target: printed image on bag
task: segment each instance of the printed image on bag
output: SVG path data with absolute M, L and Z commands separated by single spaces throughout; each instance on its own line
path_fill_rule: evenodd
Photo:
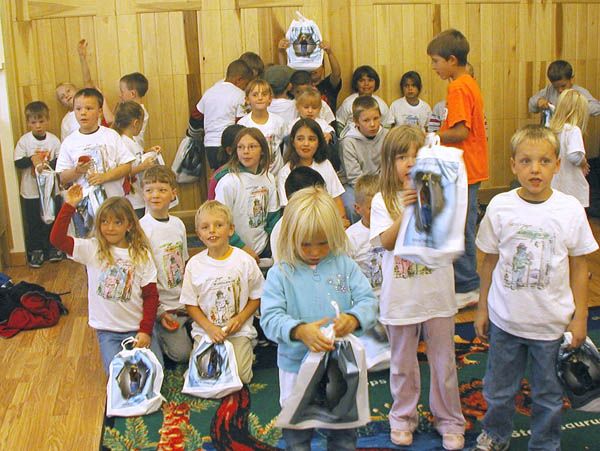
M 308 19 L 297 11 L 297 19 L 293 20 L 289 28 L 286 33 L 286 39 L 291 43 L 287 50 L 287 65 L 293 69 L 311 71 L 320 67 L 323 62 L 323 52 L 320 46 L 322 38 L 319 28 L 314 21 Z
M 79 238 L 87 238 L 93 230 L 95 217 L 98 210 L 102 204 L 107 198 L 104 188 L 100 185 L 92 186 L 83 189 L 83 198 L 77 206 L 73 218 L 73 223 L 75 231 L 75 236 Z

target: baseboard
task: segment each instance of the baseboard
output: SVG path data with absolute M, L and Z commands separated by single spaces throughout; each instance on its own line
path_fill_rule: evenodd
M 27 264 L 26 253 L 24 252 L 9 252 L 8 257 L 8 266 L 11 267 L 20 266 L 24 266 Z

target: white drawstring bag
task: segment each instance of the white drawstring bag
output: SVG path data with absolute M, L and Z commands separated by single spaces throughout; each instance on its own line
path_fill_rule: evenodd
M 56 183 L 56 173 L 48 163 L 44 162 L 35 168 L 35 175 L 39 193 L 41 218 L 44 223 L 51 224 L 54 222 L 56 214 L 56 206 L 54 197 L 57 190 L 58 183 Z
M 176 181 L 181 184 L 198 182 L 203 174 L 202 164 L 204 157 L 203 145 L 201 141 L 193 139 L 186 135 L 182 140 L 175 155 L 171 168 L 176 176 Z
M 407 260 L 435 269 L 448 266 L 464 252 L 464 233 L 468 202 L 468 184 L 466 171 L 462 156 L 462 150 L 456 148 L 441 146 L 439 136 L 431 134 L 427 142 L 418 152 L 415 164 L 411 170 L 411 175 L 417 194 L 417 202 L 407 207 L 404 212 L 400 229 L 393 253 Z
M 385 340 L 381 340 L 375 337 L 373 333 L 368 332 L 358 337 L 364 349 L 367 368 L 369 372 L 375 372 L 387 369 L 390 367 L 391 352 L 390 345 L 387 339 Z
M 286 33 L 286 39 L 291 43 L 287 50 L 287 65 L 296 70 L 312 71 L 320 67 L 323 63 L 323 51 L 320 46 L 322 38 L 319 28 L 315 22 L 303 16 L 300 12 L 296 11 L 297 19 L 293 20 Z
M 163 369 L 154 353 L 148 348 L 139 348 L 127 349 L 128 345 L 135 343 L 134 337 L 129 337 L 122 342 L 122 350 L 111 360 L 107 388 L 107 416 L 119 416 L 126 417 L 144 415 L 157 411 L 165 400 L 160 392 L 163 380 Z
M 241 389 L 243 385 L 239 376 L 233 346 L 230 341 L 226 340 L 221 343 L 212 343 L 210 339 L 205 336 L 191 354 L 188 369 L 184 375 L 183 393 L 202 398 L 222 398 Z

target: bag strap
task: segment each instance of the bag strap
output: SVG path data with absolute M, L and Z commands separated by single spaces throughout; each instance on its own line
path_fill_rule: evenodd
M 122 349 L 125 350 L 130 350 L 134 348 L 134 346 L 131 346 L 131 348 L 128 348 L 129 345 L 134 345 L 138 342 L 137 341 L 134 337 L 128 337 L 121 342 Z
M 425 142 L 424 146 L 431 147 L 429 148 L 436 146 L 440 146 L 440 136 L 437 134 L 432 132 L 426 134 Z

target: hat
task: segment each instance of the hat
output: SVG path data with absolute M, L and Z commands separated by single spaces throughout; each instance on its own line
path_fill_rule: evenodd
M 294 72 L 292 68 L 282 65 L 274 65 L 267 68 L 264 74 L 264 78 L 271 86 L 276 96 L 277 95 L 283 93 L 290 82 L 291 77 Z

